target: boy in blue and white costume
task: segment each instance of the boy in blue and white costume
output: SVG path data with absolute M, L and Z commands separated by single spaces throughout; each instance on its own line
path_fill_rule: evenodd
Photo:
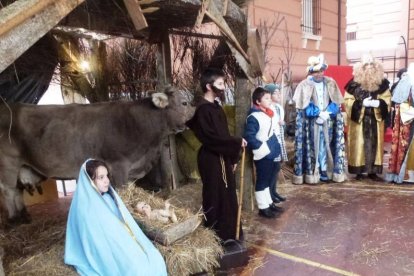
M 247 117 L 244 135 L 249 147 L 253 150 L 254 161 L 256 169 L 256 178 L 255 195 L 259 210 L 259 215 L 268 218 L 274 218 L 281 208 L 274 205 L 269 188 L 272 183 L 276 181 L 278 172 L 280 167 L 281 151 L 280 142 L 276 134 L 276 129 L 279 123 L 271 106 L 271 97 L 270 92 L 261 87 L 257 87 L 252 95 L 252 99 L 253 105 Z
M 308 65 L 307 69 L 308 77 L 297 85 L 293 99 L 295 101 L 297 113 L 296 119 L 295 142 L 295 157 L 294 174 L 292 180 L 293 184 L 302 184 L 304 183 L 313 184 L 323 181 L 343 182 L 346 178 L 345 173 L 344 119 L 340 111 L 340 106 L 343 102 L 343 97 L 335 81 L 331 78 L 324 76 L 324 72 L 327 68 L 327 64 L 324 61 L 323 54 L 316 57 L 310 57 L 308 60 Z

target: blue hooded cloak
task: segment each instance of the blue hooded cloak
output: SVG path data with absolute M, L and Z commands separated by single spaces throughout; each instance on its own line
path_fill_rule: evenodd
M 81 167 L 77 183 L 77 188 L 73 197 L 69 213 L 66 233 L 65 252 L 64 260 L 66 264 L 74 266 L 80 275 L 106 275 L 110 276 L 121 275 L 129 275 L 133 276 L 144 275 L 167 275 L 165 261 L 157 249 L 141 230 L 114 189 L 110 187 L 108 193 L 101 194 L 87 173 L 85 167 L 86 161 Z

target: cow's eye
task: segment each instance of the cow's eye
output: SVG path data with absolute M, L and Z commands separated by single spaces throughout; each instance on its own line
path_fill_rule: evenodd
M 188 104 L 188 102 L 183 102 L 182 105 L 187 106 Z

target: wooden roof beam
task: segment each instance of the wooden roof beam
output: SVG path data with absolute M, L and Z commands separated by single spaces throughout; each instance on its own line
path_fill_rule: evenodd
M 77 6 L 84 2 L 84 0 L 19 0 L 11 4 L 0 10 L 0 52 L 5 53 L 0 60 L 0 73 L 4 70 L 36 42 L 42 37 Z
M 148 27 L 148 24 L 145 18 L 140 6 L 139 1 L 135 0 L 123 0 L 124 3 L 130 17 L 133 23 L 136 30 L 138 31 Z

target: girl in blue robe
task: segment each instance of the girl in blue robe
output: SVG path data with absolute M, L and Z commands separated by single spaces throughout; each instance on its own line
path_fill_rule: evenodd
M 152 275 L 167 275 L 165 261 L 157 249 L 141 230 L 114 189 L 110 186 L 107 167 L 104 162 L 89 159 L 81 167 L 77 183 L 77 188 L 73 197 L 69 213 L 66 233 L 65 252 L 64 260 L 66 264 L 74 266 L 80 275 L 123 275 Z

